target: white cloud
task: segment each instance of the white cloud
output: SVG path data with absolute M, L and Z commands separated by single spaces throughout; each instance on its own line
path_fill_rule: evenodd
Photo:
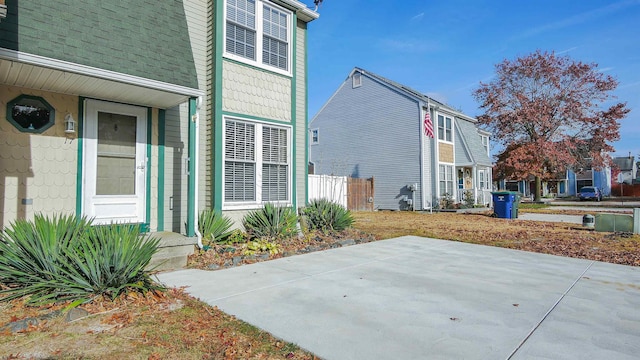
M 404 52 L 412 52 L 417 53 L 432 51 L 438 49 L 438 44 L 428 40 L 394 39 L 387 38 L 379 40 L 379 44 L 383 49 Z
M 424 17 L 425 13 L 423 12 L 422 12 L 418 14 L 412 17 L 411 17 L 410 21 L 413 22 L 421 21 Z
M 605 68 L 597 69 L 597 71 L 602 73 L 610 71 L 614 69 L 614 67 L 603 67 Z
M 605 6 L 589 11 L 574 15 L 558 21 L 541 25 L 523 32 L 514 37 L 519 39 L 531 37 L 539 34 L 580 24 L 597 19 L 609 14 L 614 13 L 629 7 L 638 5 L 640 4 L 640 0 L 625 0 Z
M 578 49 L 578 47 L 571 47 L 571 48 L 560 51 L 555 53 L 557 55 L 559 55 L 567 53 L 572 51 Z

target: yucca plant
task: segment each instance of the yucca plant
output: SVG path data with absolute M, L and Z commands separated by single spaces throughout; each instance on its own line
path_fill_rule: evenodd
M 73 270 L 70 265 L 68 255 L 74 251 L 73 247 L 75 241 L 83 236 L 90 226 L 90 222 L 85 218 L 79 218 L 72 216 L 55 216 L 51 218 L 36 214 L 34 221 L 18 220 L 14 222 L 0 234 L 0 282 L 9 287 L 1 292 L 9 295 L 2 299 L 7 301 L 27 295 L 31 295 L 31 302 L 46 302 L 78 292 L 87 292 L 81 286 L 75 287 L 68 281 L 69 270 Z
M 54 216 L 50 218 L 37 214 L 33 221 L 18 220 L 0 235 L 0 281 L 7 287 L 0 292 L 8 295 L 2 299 L 6 301 L 25 296 L 29 296 L 28 302 L 36 304 L 70 300 L 76 300 L 81 303 L 97 295 L 105 295 L 114 298 L 127 289 L 135 289 L 143 291 L 158 288 L 144 270 L 157 249 L 158 239 L 145 239 L 138 227 L 127 225 L 112 225 L 92 227 L 89 219 L 72 216 Z
M 73 267 L 76 271 L 72 273 L 78 283 L 91 289 L 90 293 L 94 295 L 99 294 L 114 298 L 126 290 L 135 289 L 143 292 L 161 287 L 153 283 L 146 268 L 158 247 L 159 239 L 148 237 L 141 233 L 140 227 L 132 225 L 117 224 L 92 227 L 77 243 L 76 250 L 71 257 Z
M 231 234 L 232 232 L 230 229 L 233 223 L 231 219 L 221 213 L 211 209 L 206 209 L 201 212 L 198 218 L 198 228 L 204 239 L 216 243 L 224 243 Z
M 303 209 L 303 213 L 306 219 L 306 224 L 310 230 L 319 230 L 324 232 L 333 231 L 341 231 L 352 226 L 354 220 L 349 210 L 338 204 L 325 199 L 319 199 L 317 200 L 313 200 L 307 207 Z
M 266 203 L 263 208 L 249 212 L 243 219 L 243 224 L 249 236 L 253 238 L 284 238 L 294 236 L 297 232 L 297 216 L 293 208 L 277 206 L 271 203 Z

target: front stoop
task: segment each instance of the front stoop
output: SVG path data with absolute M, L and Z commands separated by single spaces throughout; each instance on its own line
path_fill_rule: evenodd
M 159 239 L 158 251 L 155 253 L 147 267 L 148 270 L 162 271 L 180 269 L 185 267 L 187 263 L 187 257 L 194 253 L 197 242 L 197 237 L 187 237 L 181 234 L 170 232 L 153 232 L 148 235 L 151 237 Z

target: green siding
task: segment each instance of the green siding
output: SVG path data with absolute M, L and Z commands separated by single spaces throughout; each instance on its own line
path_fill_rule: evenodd
M 41 56 L 192 88 L 198 88 L 197 78 L 182 0 L 142 0 L 135 2 L 88 0 L 80 2 L 76 0 L 38 1 L 27 1 L 7 0 L 8 15 L 0 24 L 0 47 Z

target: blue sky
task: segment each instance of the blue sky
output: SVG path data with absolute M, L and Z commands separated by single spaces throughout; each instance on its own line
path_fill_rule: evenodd
M 474 117 L 481 113 L 471 94 L 481 81 L 490 81 L 494 73 L 495 65 L 505 59 L 512 59 L 530 54 L 538 49 L 568 56 L 575 60 L 598 64 L 598 69 L 615 77 L 620 83 L 614 94 L 632 110 L 621 122 L 621 140 L 613 144 L 616 149 L 614 156 L 640 155 L 640 0 L 605 1 L 585 0 L 531 0 L 527 1 L 499 0 L 438 1 L 416 0 L 377 1 L 355 0 L 325 0 L 319 8 L 320 18 L 310 23 L 308 44 L 309 86 L 309 117 L 313 117 L 344 80 L 352 69 L 357 66 L 411 87 L 448 104 Z M 313 9 L 313 0 L 303 0 Z

